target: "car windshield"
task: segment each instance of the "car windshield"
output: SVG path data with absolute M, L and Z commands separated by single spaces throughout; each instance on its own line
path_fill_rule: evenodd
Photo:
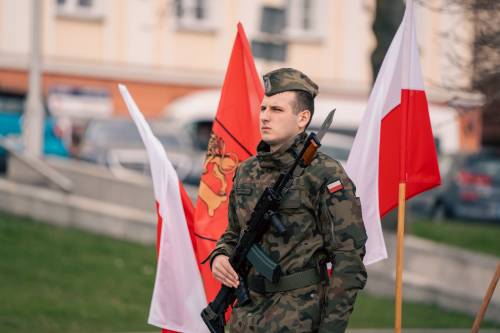
M 115 144 L 117 143 L 131 145 L 141 145 L 142 143 L 139 133 L 136 127 L 132 122 L 126 121 L 104 121 L 102 122 L 97 122 L 90 127 L 88 136 L 89 140 L 95 143 L 102 144 L 111 143 Z
M 347 161 L 349 154 L 354 138 L 350 136 L 342 134 L 330 132 L 327 132 L 321 141 L 322 145 L 320 148 L 320 151 L 335 159 L 343 161 Z
M 88 142 L 102 146 L 113 146 L 138 147 L 142 147 L 143 145 L 140 135 L 135 125 L 131 120 L 121 119 L 112 119 L 110 120 L 102 120 L 92 123 L 89 127 L 86 136 Z M 182 134 L 160 122 L 154 121 L 150 121 L 149 123 L 154 133 L 164 147 L 179 149 L 183 144 L 190 145 L 184 142 L 185 138 Z
M 500 179 L 500 159 L 489 158 L 487 159 L 480 159 L 473 161 L 469 161 L 468 168 L 472 171 L 479 174 L 489 175 L 496 179 Z
M 0 114 L 4 114 L 22 116 L 25 110 L 26 96 L 23 94 L 4 92 L 0 92 Z M 46 117 L 50 116 L 48 110 L 47 106 L 44 102 L 43 105 L 44 114 Z
M 21 114 L 24 108 L 24 104 L 25 100 L 23 96 L 9 95 L 0 95 L 0 112 L 5 113 Z
M 348 159 L 349 151 L 348 149 L 343 148 L 339 147 L 329 146 L 324 145 L 320 147 L 320 151 L 321 151 L 327 155 L 335 159 L 340 160 L 346 161 Z
M 173 135 L 162 133 L 164 134 L 157 134 L 157 137 L 161 143 L 164 147 L 169 147 L 176 148 L 180 146 L 181 146 L 181 144 L 177 137 Z
M 186 143 L 187 138 L 177 125 L 168 121 L 161 120 L 157 120 L 153 119 L 148 121 L 150 125 L 153 132 L 165 148 L 175 148 L 180 149 L 180 147 L 186 147 L 190 145 L 187 141 Z

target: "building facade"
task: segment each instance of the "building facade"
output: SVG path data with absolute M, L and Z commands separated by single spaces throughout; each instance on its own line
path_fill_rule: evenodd
M 110 96 L 113 114 L 125 113 L 116 85 L 120 82 L 127 84 L 144 113 L 151 117 L 161 115 L 165 106 L 177 98 L 201 90 L 221 86 L 239 21 L 243 24 L 253 51 L 258 72 L 262 73 L 281 66 L 295 67 L 307 73 L 320 85 L 320 96 L 365 102 L 371 88 L 372 79 L 370 57 L 376 43 L 371 28 L 376 5 L 374 0 L 257 0 L 253 1 L 237 0 L 43 0 L 41 40 L 43 71 L 43 89 L 45 97 L 68 88 L 89 87 Z M 456 13 L 448 14 L 437 12 L 416 3 L 416 16 L 422 68 L 432 112 L 453 97 L 441 86 L 450 79 L 467 83 L 470 77 L 467 68 L 455 66 L 448 55 L 451 50 L 467 56 L 470 52 L 466 46 L 441 33 L 450 29 L 463 29 L 462 36 L 469 38 L 473 29 Z M 30 48 L 31 0 L 0 0 L 0 91 L 25 92 L 27 87 L 27 73 Z

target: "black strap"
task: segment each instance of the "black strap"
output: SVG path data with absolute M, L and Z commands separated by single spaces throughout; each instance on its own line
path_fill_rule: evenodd
M 270 282 L 263 277 L 257 276 L 248 276 L 248 286 L 250 290 L 260 293 L 272 293 L 279 292 L 288 291 L 305 287 L 317 284 L 322 281 L 322 276 L 318 273 L 316 269 L 310 269 L 287 275 L 281 276 L 278 283 L 274 283 Z

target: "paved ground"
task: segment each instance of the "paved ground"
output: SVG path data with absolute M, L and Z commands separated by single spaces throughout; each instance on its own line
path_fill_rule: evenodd
M 402 332 L 405 333 L 469 333 L 472 331 L 469 329 L 403 329 Z M 392 333 L 395 331 L 392 329 L 359 329 L 355 330 L 348 330 L 347 333 Z M 499 330 L 491 329 L 481 329 L 480 332 L 483 333 L 499 333 Z
M 437 329 L 424 328 L 420 329 L 402 329 L 402 333 L 470 333 L 472 329 Z M 353 329 L 345 331 L 347 333 L 394 333 L 394 329 Z M 500 333 L 500 329 L 480 329 L 479 333 Z M 158 333 L 158 330 L 151 330 L 153 331 L 137 332 L 119 332 L 122 333 Z M 225 333 L 231 333 L 227 329 Z

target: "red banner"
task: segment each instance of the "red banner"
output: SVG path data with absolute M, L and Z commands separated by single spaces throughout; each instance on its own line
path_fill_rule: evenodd
M 204 165 L 204 172 L 201 179 L 195 215 L 195 230 L 198 262 L 204 260 L 214 248 L 217 241 L 225 230 L 227 225 L 228 204 L 229 194 L 232 188 L 232 181 L 236 168 L 242 161 L 255 154 L 256 146 L 260 140 L 259 123 L 259 116 L 260 104 L 263 97 L 263 88 L 255 67 L 249 44 L 240 22 L 238 29 L 222 89 L 221 96 L 216 116 L 214 121 L 206 158 Z M 214 298 L 220 286 L 213 278 L 208 263 L 200 266 L 207 298 L 210 302 Z

